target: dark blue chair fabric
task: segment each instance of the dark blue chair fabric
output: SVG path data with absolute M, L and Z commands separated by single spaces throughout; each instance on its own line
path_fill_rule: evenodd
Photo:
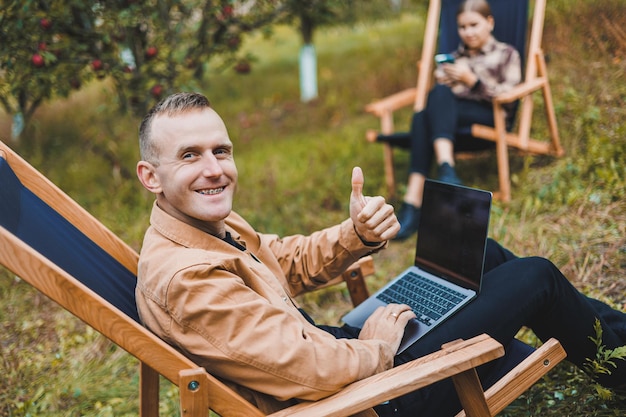
M 16 236 L 126 314 L 139 322 L 134 293 L 136 281 L 136 276 L 91 240 L 23 185 L 4 158 L 0 158 L 0 224 Z

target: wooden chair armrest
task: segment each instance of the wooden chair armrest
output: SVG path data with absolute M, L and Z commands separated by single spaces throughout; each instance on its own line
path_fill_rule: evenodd
M 369 103 L 365 108 L 366 112 L 371 113 L 379 117 L 388 112 L 392 112 L 401 108 L 413 105 L 415 100 L 417 88 L 409 88 L 376 101 Z
M 315 402 L 304 402 L 272 414 L 271 417 L 306 417 L 333 416 L 337 417 L 350 416 L 373 407 L 387 401 L 452 376 L 464 372 L 502 356 L 504 352 L 503 346 L 487 335 L 481 335 L 465 341 L 458 341 L 444 345 L 442 349 L 431 354 L 381 373 L 351 384 L 338 393 Z
M 313 290 L 314 291 L 323 288 L 336 285 L 345 281 L 353 306 L 357 306 L 362 302 L 369 297 L 369 291 L 365 281 L 365 277 L 374 274 L 375 270 L 374 262 L 372 256 L 367 256 L 360 259 L 344 271 L 344 273 Z
M 547 81 L 544 77 L 540 77 L 527 81 L 526 81 L 516 86 L 512 89 L 493 98 L 493 104 L 501 104 L 510 103 L 520 99 L 541 88 L 545 85 Z
M 550 339 L 509 372 L 485 392 L 485 395 L 491 415 L 496 415 L 529 388 L 544 375 L 566 357 L 566 353 L 560 343 L 555 339 Z M 466 417 L 465 411 L 461 411 L 456 417 Z

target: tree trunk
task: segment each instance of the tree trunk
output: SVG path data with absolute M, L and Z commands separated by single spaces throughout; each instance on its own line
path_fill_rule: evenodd
M 301 102 L 308 102 L 318 97 L 317 78 L 317 73 L 316 52 L 313 44 L 306 44 L 301 47 L 299 58 L 300 82 Z

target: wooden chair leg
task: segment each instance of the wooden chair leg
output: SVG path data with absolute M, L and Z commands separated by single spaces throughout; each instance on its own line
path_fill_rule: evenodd
M 144 363 L 140 361 L 140 416 L 145 417 L 159 417 L 159 382 L 160 377 L 159 373 Z
M 545 59 L 541 50 L 537 55 L 538 76 L 545 77 L 546 81 L 542 89 L 542 93 L 544 101 L 547 121 L 551 139 L 552 151 L 555 156 L 560 157 L 565 153 L 560 143 L 560 141 L 557 123 L 551 91 L 548 79 Z
M 496 149 L 500 191 L 498 197 L 504 202 L 510 202 L 511 197 L 510 174 L 508 148 L 506 135 L 507 135 L 505 124 L 505 116 L 504 109 L 499 105 L 494 105 L 494 116 L 496 135 Z
M 397 196 L 397 189 L 395 180 L 394 167 L 394 160 L 393 149 L 391 145 L 384 143 L 383 146 L 383 150 L 384 164 L 386 185 L 388 194 L 388 198 L 391 200 L 395 200 Z
M 460 400 L 462 406 L 467 416 L 472 417 L 491 417 L 482 386 L 475 368 L 471 369 L 456 375 L 452 377 L 453 382 Z
M 209 409 L 208 389 L 209 385 L 206 372 L 203 368 L 192 369 L 184 370 L 179 373 L 179 383 L 180 399 L 181 417 L 208 417 Z
M 393 200 L 396 196 L 396 189 L 394 169 L 394 164 L 393 147 L 387 143 L 383 143 L 383 153 L 386 185 L 388 190 L 388 198 Z M 394 130 L 393 112 L 387 110 L 380 116 L 381 128 L 381 133 L 385 135 L 392 134 Z

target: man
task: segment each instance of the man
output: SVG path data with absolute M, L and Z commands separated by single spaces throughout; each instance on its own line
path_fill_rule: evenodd
M 231 209 L 238 178 L 231 141 L 224 123 L 202 94 L 179 93 L 166 98 L 147 114 L 140 127 L 141 160 L 137 165 L 137 174 L 143 186 L 157 196 L 140 256 L 136 299 L 142 321 L 151 330 L 217 376 L 236 383 L 236 388 L 267 412 L 285 406 L 295 399 L 315 400 L 330 395 L 350 383 L 438 349 L 443 342 L 487 332 L 506 346 L 522 325 L 529 325 L 541 338 L 557 336 L 574 362 L 581 367 L 587 357 L 595 356 L 595 346 L 588 340 L 596 317 L 601 315 L 589 300 L 577 292 L 551 263 L 539 258 L 520 259 L 491 241 L 483 294 L 471 304 L 400 355 L 395 356 L 406 324 L 415 314 L 405 305 L 390 305 L 375 312 L 362 328 L 317 326 L 293 301 L 294 296 L 331 280 L 360 257 L 381 250 L 400 229 L 392 207 L 381 197 L 363 197 L 363 174 L 359 168 L 353 169 L 349 220 L 312 234 L 283 237 L 258 233 Z M 444 416 L 459 410 L 449 382 L 435 389 L 424 389 L 379 407 L 380 414 L 413 415 L 418 411 Z M 619 334 L 603 320 L 604 341 L 608 348 L 624 344 L 625 334 Z M 616 385 L 624 382 L 626 367 L 622 364 L 602 383 Z M 603 305 L 617 324 L 626 324 L 626 316 Z

